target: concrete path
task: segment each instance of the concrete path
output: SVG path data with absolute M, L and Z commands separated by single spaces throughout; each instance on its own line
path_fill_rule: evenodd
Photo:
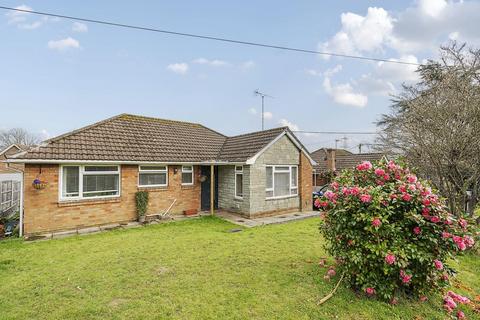
M 251 219 L 245 218 L 237 214 L 232 213 L 228 212 L 220 211 L 215 214 L 225 220 L 238 225 L 246 227 L 253 227 L 272 224 L 277 224 L 284 223 L 301 220 L 314 217 L 318 217 L 320 213 L 318 211 L 300 212 L 296 212 L 278 215 L 276 216 L 266 217 Z

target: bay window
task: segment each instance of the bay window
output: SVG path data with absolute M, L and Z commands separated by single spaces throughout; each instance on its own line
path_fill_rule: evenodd
M 193 178 L 194 174 L 193 171 L 193 166 L 182 166 L 182 185 L 193 185 Z
M 298 166 L 293 166 L 282 165 L 278 166 L 266 166 L 266 198 L 269 199 L 279 198 L 292 196 L 296 196 L 298 193 Z
M 235 166 L 235 198 L 242 199 L 243 197 L 243 166 Z
M 139 187 L 164 187 L 168 185 L 168 166 L 139 166 Z
M 62 167 L 61 172 L 61 199 L 65 200 L 74 199 L 113 197 L 119 196 L 120 192 L 120 173 L 119 166 L 113 165 L 106 166 L 88 165 L 67 165 Z

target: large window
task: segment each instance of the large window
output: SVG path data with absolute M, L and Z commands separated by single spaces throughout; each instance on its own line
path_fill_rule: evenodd
M 266 166 L 266 198 L 280 198 L 285 197 L 294 196 L 298 194 L 298 166 Z
M 241 199 L 243 198 L 243 166 L 235 166 L 235 197 Z
M 168 185 L 168 166 L 139 166 L 139 187 L 164 187 Z
M 193 179 L 194 175 L 193 166 L 182 166 L 182 185 L 193 185 Z
M 61 197 L 63 200 L 88 198 L 111 197 L 119 196 L 120 192 L 119 180 L 120 174 L 119 166 L 99 166 L 87 165 L 83 166 L 75 165 L 62 166 L 61 189 Z

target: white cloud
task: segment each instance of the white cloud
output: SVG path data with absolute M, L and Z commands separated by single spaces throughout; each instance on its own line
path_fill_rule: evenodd
M 215 67 L 221 67 L 229 65 L 229 63 L 225 61 L 216 59 L 212 60 L 209 60 L 205 58 L 198 58 L 194 60 L 191 62 L 198 64 L 207 65 Z
M 299 129 L 298 125 L 295 124 L 286 119 L 280 119 L 279 123 L 281 126 L 285 126 L 289 127 L 290 130 L 295 131 L 299 131 Z
M 264 118 L 265 120 L 269 120 L 273 118 L 273 114 L 272 113 L 267 111 L 267 112 L 262 113 L 264 114 Z
M 252 107 L 253 108 L 249 108 L 248 111 L 250 114 L 255 115 L 257 114 L 257 110 L 256 109 Z
M 247 70 L 255 67 L 255 62 L 251 60 L 249 60 L 244 62 L 240 65 L 241 70 L 242 69 L 243 70 Z
M 332 85 L 329 76 L 324 78 L 323 86 L 326 93 L 330 95 L 333 99 L 335 103 L 357 107 L 365 107 L 368 101 L 368 97 L 360 92 L 355 92 L 351 84 L 349 83 Z
M 189 68 L 188 64 L 186 63 L 176 63 L 172 64 L 167 65 L 167 69 L 175 73 L 183 75 L 187 73 Z
M 10 24 L 17 24 L 22 23 L 26 21 L 28 16 L 32 14 L 31 13 L 18 11 L 10 11 L 5 14 L 7 17 L 9 25 Z M 34 10 L 30 7 L 25 5 L 21 5 L 14 8 L 16 9 L 28 11 L 32 11 Z
M 314 69 L 307 69 L 305 70 L 306 74 L 313 76 L 322 76 L 322 72 L 320 71 L 318 71 Z
M 354 80 L 353 82 L 358 90 L 366 95 L 380 95 L 387 96 L 395 93 L 395 87 L 392 82 L 376 77 L 371 74 L 363 74 L 358 80 Z
M 387 40 L 393 29 L 393 19 L 387 11 L 382 8 L 369 7 L 366 16 L 363 16 L 349 12 L 341 14 L 341 22 L 342 26 L 340 30 L 329 40 L 320 44 L 319 51 L 333 52 L 347 54 L 359 54 L 363 52 L 370 52 L 382 50 L 384 42 Z
M 365 15 L 348 12 L 340 14 L 341 27 L 331 38 L 319 44 L 319 50 L 348 54 L 371 55 L 386 52 L 389 48 L 399 55 L 426 53 L 430 56 L 438 50 L 438 45 L 452 38 L 478 45 L 480 40 L 478 12 L 480 12 L 480 1 L 417 0 L 414 5 L 398 12 L 389 12 L 383 8 L 369 7 Z
M 440 15 L 446 7 L 448 3 L 444 0 L 420 0 L 419 3 L 419 7 L 422 11 L 424 13 L 432 17 L 436 17 Z
M 67 37 L 67 38 L 59 40 L 52 40 L 48 42 L 48 48 L 53 50 L 64 51 L 71 49 L 79 49 L 80 47 L 80 43 L 76 39 L 69 37 Z
M 88 31 L 88 26 L 86 24 L 78 22 L 74 22 L 72 26 L 72 31 L 82 33 L 84 33 Z

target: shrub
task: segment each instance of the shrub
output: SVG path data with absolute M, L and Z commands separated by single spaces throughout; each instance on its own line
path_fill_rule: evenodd
M 149 195 L 147 191 L 139 191 L 135 193 L 136 207 L 137 213 L 139 216 L 143 216 L 146 214 L 148 206 L 149 199 Z
M 387 301 L 395 299 L 398 294 L 406 294 L 410 296 L 422 296 L 432 289 L 438 289 L 449 285 L 449 279 L 455 272 L 448 264 L 448 259 L 474 245 L 474 238 L 470 223 L 466 218 L 454 216 L 447 211 L 444 201 L 434 193 L 426 182 L 420 180 L 406 168 L 392 161 L 383 160 L 375 165 L 365 161 L 354 169 L 344 171 L 331 182 L 331 190 L 326 191 L 322 198 L 316 198 L 315 205 L 324 209 L 323 217 L 320 229 L 327 242 L 327 249 L 337 260 L 337 272 L 343 273 L 344 277 L 352 288 Z

